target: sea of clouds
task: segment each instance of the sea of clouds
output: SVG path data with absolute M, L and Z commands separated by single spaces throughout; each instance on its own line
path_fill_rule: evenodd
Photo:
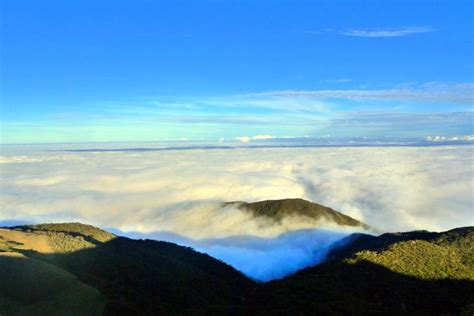
M 303 198 L 328 206 L 364 222 L 382 231 L 398 231 L 418 229 L 443 230 L 461 226 L 474 225 L 474 187 L 473 146 L 393 147 L 267 148 L 228 148 L 172 150 L 111 150 L 73 151 L 74 145 L 59 148 L 51 146 L 5 146 L 1 148 L 0 167 L 0 223 L 78 221 L 92 224 L 130 236 L 163 239 L 194 247 L 226 262 L 253 278 L 264 281 L 284 276 L 304 267 L 321 261 L 329 248 L 336 241 L 358 229 L 345 229 L 297 218 L 288 218 L 278 225 L 263 218 L 254 218 L 248 213 L 233 207 L 220 207 L 223 201 L 254 201 L 285 198 Z

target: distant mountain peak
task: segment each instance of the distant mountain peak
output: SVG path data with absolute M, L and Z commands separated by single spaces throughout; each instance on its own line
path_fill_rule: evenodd
M 370 227 L 366 224 L 349 216 L 343 214 L 331 208 L 309 201 L 299 198 L 289 198 L 287 199 L 269 200 L 247 203 L 249 202 L 237 201 L 224 203 L 224 206 L 236 206 L 242 210 L 249 211 L 256 217 L 266 217 L 272 219 L 277 222 L 281 222 L 285 218 L 295 216 L 307 217 L 316 220 L 326 221 L 332 223 L 342 226 L 346 226 L 361 227 L 365 229 L 370 229 Z

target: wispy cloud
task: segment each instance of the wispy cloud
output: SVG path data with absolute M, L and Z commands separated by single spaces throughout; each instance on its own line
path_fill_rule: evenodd
M 244 94 L 212 96 L 184 97 L 173 100 L 155 98 L 139 101 L 135 104 L 113 103 L 100 104 L 88 114 L 79 116 L 69 115 L 57 117 L 50 115 L 42 120 L 31 122 L 4 122 L 0 142 L 9 143 L 19 143 L 34 142 L 43 135 L 54 135 L 47 140 L 52 142 L 65 141 L 73 135 L 75 141 L 132 140 L 174 140 L 183 138 L 200 139 L 234 138 L 249 135 L 311 135 L 332 134 L 343 137 L 350 135 L 368 136 L 385 131 L 388 136 L 400 136 L 425 137 L 429 135 L 454 135 L 471 134 L 474 99 L 474 83 L 406 83 L 369 89 L 368 88 L 312 90 L 288 90 L 266 91 Z
M 346 78 L 338 78 L 340 79 L 325 80 L 325 82 L 332 83 L 343 83 L 352 82 L 352 79 Z
M 348 99 L 358 101 L 376 100 L 379 101 L 403 101 L 435 103 L 449 103 L 463 105 L 472 105 L 474 101 L 474 84 L 470 83 L 462 84 L 431 84 L 413 88 L 396 88 L 390 89 L 368 90 L 357 89 L 349 90 L 288 90 L 274 91 L 259 93 L 260 96 L 277 97 L 309 97 L 317 99 L 329 99 L 333 98 L 340 99 Z
M 474 135 L 466 135 L 446 136 L 441 136 L 437 135 L 439 136 L 428 136 L 427 135 L 426 140 L 432 142 L 470 142 L 474 141 Z
M 416 26 L 414 27 L 408 27 L 396 29 L 363 29 L 365 30 L 359 29 L 351 29 L 340 31 L 340 33 L 347 36 L 362 37 L 376 38 L 391 37 L 401 37 L 416 34 L 433 32 L 436 31 L 432 28 L 427 26 Z
M 454 135 L 472 132 L 472 124 L 474 117 L 474 112 L 470 111 L 454 112 L 411 112 L 389 111 L 349 111 L 347 112 L 341 112 L 338 117 L 331 120 L 326 128 L 329 131 L 337 132 L 343 135 L 353 133 L 360 135 L 386 135 L 413 136 L 424 137 L 430 134 L 435 133 Z

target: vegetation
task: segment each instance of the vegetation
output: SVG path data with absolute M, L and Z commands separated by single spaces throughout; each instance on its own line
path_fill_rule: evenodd
M 42 234 L 49 232 L 52 236 L 55 233 L 63 233 L 72 236 L 77 237 L 81 236 L 86 240 L 94 244 L 99 242 L 101 243 L 109 241 L 117 236 L 106 231 L 91 225 L 81 224 L 83 223 L 74 222 L 76 223 L 60 223 L 48 224 L 26 225 L 13 227 L 13 229 L 26 232 L 32 232 Z
M 58 224 L 43 224 L 19 226 L 14 227 L 14 230 L 37 235 L 38 236 L 46 236 L 50 245 L 54 252 L 64 253 L 76 251 L 87 248 L 93 248 L 97 245 L 111 240 L 117 236 L 93 226 L 80 223 L 60 223 Z
M 474 283 L 469 280 L 452 280 L 448 278 L 440 280 L 424 280 L 394 272 L 384 267 L 365 261 L 359 261 L 353 265 L 343 262 L 326 263 L 306 269 L 284 279 L 263 284 L 258 289 L 248 300 L 247 314 L 270 315 L 368 315 L 456 315 L 470 311 L 474 296 Z
M 458 248 L 450 246 L 442 246 L 422 240 L 411 240 L 413 241 L 399 243 L 391 246 L 383 252 L 369 251 L 364 251 L 358 252 L 354 258 L 347 260 L 348 263 L 356 263 L 360 261 L 366 261 L 386 267 L 395 272 L 413 276 L 423 279 L 442 279 L 448 277 L 452 279 L 470 279 L 474 280 L 474 267 L 463 263 L 463 254 Z
M 430 233 L 425 231 L 391 234 L 384 234 L 378 237 L 360 234 L 349 237 L 338 245 L 326 263 L 306 269 L 284 279 L 263 284 L 251 299 L 251 312 L 266 315 L 279 315 L 296 314 L 301 315 L 324 314 L 378 314 L 457 315 L 463 313 L 470 316 L 474 310 L 474 267 L 473 263 L 474 227 L 465 227 L 442 233 Z
M 169 243 L 149 240 L 135 240 L 115 236 L 91 226 L 74 223 L 12 227 L 15 236 L 36 234 L 38 238 L 48 238 L 53 251 L 39 252 L 32 243 L 25 247 L 16 248 L 9 246 L 9 250 L 21 255 L 29 260 L 53 267 L 59 271 L 76 276 L 80 281 L 89 285 L 100 291 L 107 299 L 103 314 L 112 315 L 126 315 L 157 314 L 162 315 L 195 313 L 204 314 L 221 312 L 233 306 L 240 306 L 245 293 L 255 284 L 237 271 L 226 264 L 211 257 L 188 248 Z M 17 312 L 10 307 L 6 295 L 0 295 L 0 312 L 6 310 Z M 27 305 L 23 305 L 19 312 L 37 316 L 43 310 L 36 308 L 30 314 Z M 35 284 L 33 277 L 28 282 L 17 285 L 28 295 L 29 287 L 26 283 Z M 16 280 L 9 278 L 6 282 L 14 284 Z M 53 307 L 43 301 L 52 311 Z
M 322 220 L 344 226 L 360 226 L 368 230 L 369 226 L 357 220 L 332 209 L 319 204 L 300 199 L 283 199 L 281 200 L 268 200 L 251 203 L 241 202 L 229 202 L 224 204 L 224 206 L 229 206 L 234 205 L 243 210 L 252 212 L 253 215 L 257 217 L 267 217 L 279 222 L 285 218 L 285 217 L 296 216 L 308 217 L 314 220 Z
M 192 311 L 204 314 L 210 311 L 217 310 L 240 304 L 244 293 L 253 283 L 241 274 L 229 266 L 207 255 L 196 252 L 189 248 L 179 246 L 171 243 L 146 240 L 132 240 L 127 238 L 119 237 L 99 247 L 88 249 L 73 253 L 53 256 L 45 255 L 41 259 L 52 263 L 76 275 L 83 281 L 96 287 L 110 300 L 106 307 L 106 312 L 111 315 L 115 315 L 119 310 L 121 314 L 139 315 L 144 314 L 178 314 Z
M 118 237 L 92 226 L 76 223 L 21 226 L 0 230 L 0 280 L 5 286 L 0 286 L 0 313 L 8 315 L 92 315 L 96 314 L 115 315 L 210 315 L 214 314 L 237 315 L 307 315 L 322 314 L 345 315 L 391 315 L 395 314 L 434 315 L 471 315 L 474 307 L 474 227 L 461 228 L 442 233 L 420 231 L 373 236 L 355 233 L 339 243 L 331 252 L 327 262 L 301 271 L 286 278 L 265 283 L 255 283 L 224 263 L 192 249 L 165 242 Z
M 417 231 L 405 233 L 388 233 L 377 237 L 361 234 L 354 234 L 343 241 L 331 252 L 330 259 L 334 261 L 344 260 L 348 263 L 356 263 L 360 261 L 366 261 L 386 267 L 390 270 L 424 279 L 441 279 L 445 278 L 474 280 L 474 227 L 464 227 L 441 233 L 436 233 L 424 231 Z

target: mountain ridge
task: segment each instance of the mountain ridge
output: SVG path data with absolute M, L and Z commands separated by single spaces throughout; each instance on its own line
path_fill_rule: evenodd
M 356 233 L 345 238 L 332 247 L 327 260 L 320 264 L 306 268 L 284 278 L 263 283 L 255 282 L 225 263 L 193 249 L 168 242 L 144 239 L 138 240 L 115 235 L 94 226 L 78 223 L 57 223 L 0 227 L 0 283 L 10 286 L 0 288 L 0 313 L 14 315 L 57 314 L 67 310 L 69 315 L 188 315 L 280 315 L 297 314 L 302 315 L 325 314 L 342 315 L 427 314 L 438 315 L 471 314 L 474 310 L 474 227 L 462 227 L 443 232 L 416 231 L 397 233 L 385 233 L 378 236 Z M 44 277 L 38 281 L 38 273 Z

